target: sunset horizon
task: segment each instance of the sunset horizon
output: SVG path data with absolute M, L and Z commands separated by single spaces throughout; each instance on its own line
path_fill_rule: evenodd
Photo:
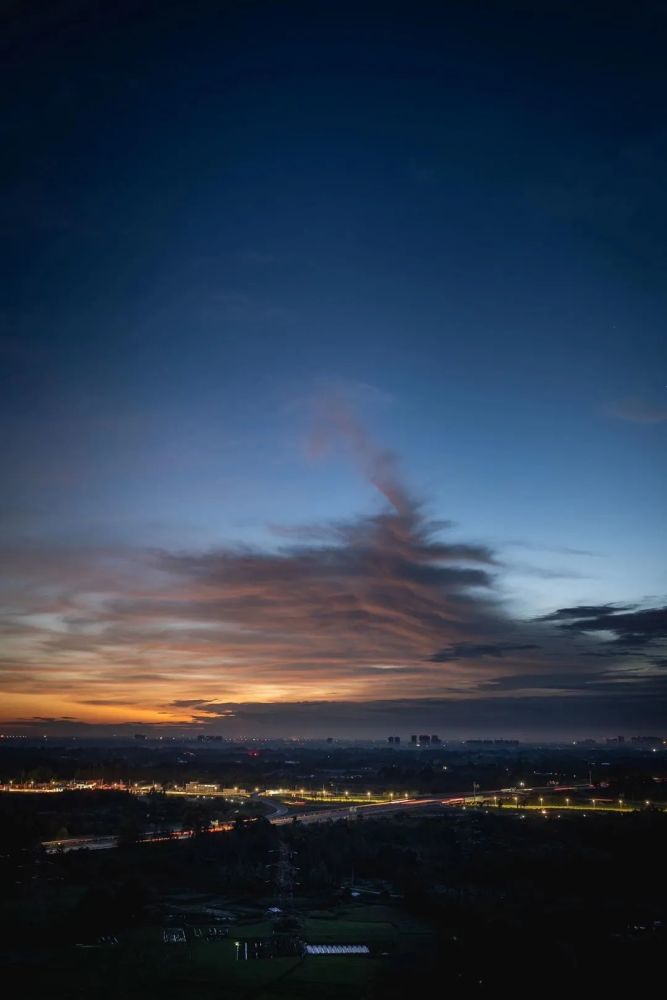
M 613 17 L 603 26 L 586 10 L 553 22 L 565 61 L 546 42 L 547 10 L 532 20 L 513 8 L 475 15 L 476 3 L 431 8 L 408 24 L 399 10 L 345 14 L 268 10 L 255 19 L 252 4 L 202 5 L 199 17 L 176 1 L 158 19 L 126 11 L 52 10 L 46 22 L 9 18 L 9 68 L 13 84 L 5 271 L 10 292 L 4 313 L 2 425 L 0 724 L 6 731 L 155 726 L 279 735 L 296 729 L 375 733 L 425 712 L 442 727 L 507 732 L 651 731 L 667 707 L 667 584 L 664 555 L 665 297 L 656 236 L 664 214 L 660 139 L 650 123 L 662 111 L 651 52 L 637 70 L 632 44 L 620 45 Z M 590 61 L 591 38 L 614 54 L 619 72 Z M 627 104 L 628 79 L 642 96 Z

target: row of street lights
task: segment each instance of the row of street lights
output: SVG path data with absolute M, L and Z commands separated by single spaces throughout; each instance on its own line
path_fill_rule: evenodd
M 625 803 L 623 798 L 618 799 L 618 805 L 621 810 L 623 810 Z M 590 800 L 594 809 L 598 807 L 598 800 L 594 798 Z M 513 798 L 516 808 L 518 808 L 519 796 L 515 795 Z M 565 797 L 565 802 L 566 808 L 570 806 L 571 801 L 569 797 Z M 540 795 L 539 799 L 540 807 L 542 808 L 544 804 L 544 797 Z M 651 806 L 650 800 L 645 800 L 643 804 L 647 807 Z M 494 796 L 494 805 L 498 804 L 497 796 Z

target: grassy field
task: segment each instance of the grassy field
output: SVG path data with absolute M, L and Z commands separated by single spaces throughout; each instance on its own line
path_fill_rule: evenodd
M 393 906 L 357 904 L 334 911 L 305 913 L 300 934 L 310 943 L 369 944 L 373 956 L 309 956 L 237 961 L 235 942 L 271 936 L 274 927 L 270 921 L 232 924 L 229 938 L 211 941 L 195 938 L 190 928 L 186 928 L 187 944 L 164 944 L 162 927 L 145 927 L 121 934 L 119 946 L 100 948 L 68 947 L 45 953 L 39 963 L 16 968 L 23 998 L 57 996 L 59 1000 L 135 1000 L 139 999 L 179 1000 L 196 994 L 199 1000 L 221 1000 L 237 996 L 257 1000 L 316 997 L 320 1000 L 339 997 L 343 989 L 348 1000 L 359 996 L 381 966 L 384 954 L 431 945 L 431 933 L 428 926 Z

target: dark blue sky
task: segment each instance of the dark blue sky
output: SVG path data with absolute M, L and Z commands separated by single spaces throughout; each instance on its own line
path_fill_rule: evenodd
M 511 638 L 521 623 L 561 608 L 630 602 L 637 612 L 665 601 L 666 252 L 665 4 L 521 3 L 191 3 L 55 3 L 41 11 L 16 3 L 5 12 L 3 275 L 2 505 L 9 646 L 6 686 L 10 718 L 65 715 L 94 722 L 171 719 L 183 680 L 202 704 L 320 698 L 357 701 L 439 694 L 481 702 L 490 653 L 440 658 L 437 679 L 419 674 L 425 654 L 490 635 L 505 651 L 491 657 L 494 677 L 531 676 L 513 705 L 542 693 L 559 659 L 570 699 L 585 689 L 571 673 L 580 648 L 525 655 L 544 643 Z M 452 520 L 447 543 L 484 546 L 488 580 L 457 584 L 457 601 L 483 603 L 458 632 L 412 623 L 410 641 L 385 620 L 388 599 L 356 575 L 346 612 L 372 615 L 343 642 L 310 645 L 330 590 L 306 593 L 283 580 L 278 593 L 234 592 L 233 608 L 200 593 L 201 558 L 223 559 L 212 575 L 221 587 L 252 572 L 227 558 L 296 559 L 285 576 L 307 586 L 300 546 L 320 557 L 323 525 L 384 516 L 383 475 L 410 497 L 409 508 L 389 508 L 407 537 L 439 537 L 426 521 Z M 625 653 L 618 685 L 646 683 L 646 704 L 654 702 L 665 662 Z M 190 569 L 172 604 L 128 622 L 122 602 L 173 593 L 175 553 Z M 229 634 L 262 635 L 261 649 L 240 649 Z M 349 584 L 339 567 L 332 585 L 338 598 Z M 282 628 L 262 610 L 279 602 Z M 335 539 L 338 548 L 360 546 L 356 536 Z M 556 704 L 562 687 L 554 683 L 544 696 Z M 247 688 L 259 661 L 262 685 Z M 383 669 L 380 687 L 363 671 Z

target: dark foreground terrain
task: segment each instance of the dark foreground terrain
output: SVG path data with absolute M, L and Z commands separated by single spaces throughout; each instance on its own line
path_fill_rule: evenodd
M 524 813 L 519 810 L 466 809 L 437 816 L 406 815 L 315 825 L 272 826 L 264 819 L 237 819 L 230 832 L 202 833 L 187 840 L 134 845 L 130 837 L 117 849 L 45 855 L 40 846 L 21 847 L 19 807 L 14 796 L 3 826 L 1 959 L 3 980 L 12 995 L 90 1000 L 269 998 L 404 998 L 426 990 L 455 996 L 490 995 L 509 989 L 514 995 L 548 994 L 557 989 L 603 991 L 646 988 L 661 975 L 667 900 L 664 858 L 667 815 L 652 809 L 618 815 Z M 365 945 L 368 954 L 306 954 L 306 945 Z

